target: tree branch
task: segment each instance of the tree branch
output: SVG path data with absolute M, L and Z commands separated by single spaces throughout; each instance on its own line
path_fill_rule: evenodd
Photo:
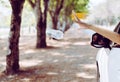
M 58 13 L 59 15 L 61 8 L 62 10 L 63 6 L 64 0 L 61 0 L 59 7 L 56 9 L 56 13 Z
M 53 11 L 49 9 L 48 10 L 48 11 L 51 17 L 55 16 L 54 15 L 54 11 Z
M 32 0 L 28 0 L 29 3 L 32 8 L 34 9 L 35 5 L 35 4 Z

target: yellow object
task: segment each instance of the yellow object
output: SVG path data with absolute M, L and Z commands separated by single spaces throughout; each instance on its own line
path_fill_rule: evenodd
M 76 16 L 80 19 L 85 19 L 86 17 L 86 13 L 76 13 Z M 75 20 L 73 13 L 71 16 L 73 21 L 74 20 Z

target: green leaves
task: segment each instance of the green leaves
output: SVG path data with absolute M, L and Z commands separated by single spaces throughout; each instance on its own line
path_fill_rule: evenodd
M 74 3 L 74 10 L 77 12 L 88 12 L 88 10 L 87 6 L 89 2 L 89 0 L 76 0 Z

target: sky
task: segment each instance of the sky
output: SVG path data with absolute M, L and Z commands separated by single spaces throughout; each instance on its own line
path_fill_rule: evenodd
M 90 4 L 92 4 L 92 6 L 96 6 L 97 5 L 100 3 L 106 2 L 108 0 L 90 0 Z

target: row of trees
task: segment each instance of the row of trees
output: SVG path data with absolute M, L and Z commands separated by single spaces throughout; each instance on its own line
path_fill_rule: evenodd
M 27 0 L 29 3 L 34 13 L 36 20 L 37 37 L 36 48 L 45 48 L 47 47 L 46 38 L 47 19 L 48 12 L 50 14 L 53 26 L 52 25 L 53 29 L 57 29 L 58 28 L 57 26 L 59 21 L 62 20 L 66 21 L 67 26 L 69 25 L 70 21 L 70 16 L 73 9 L 79 12 L 87 12 L 87 8 L 86 7 L 89 1 L 87 0 L 68 0 L 70 1 L 64 0 Z M 22 12 L 25 1 L 26 0 L 9 0 L 10 4 L 11 4 L 12 12 L 11 18 L 10 31 L 9 39 L 8 52 L 6 59 L 6 68 L 5 73 L 8 74 L 13 74 L 18 73 L 20 68 L 19 63 L 19 42 L 20 34 L 21 20 Z

